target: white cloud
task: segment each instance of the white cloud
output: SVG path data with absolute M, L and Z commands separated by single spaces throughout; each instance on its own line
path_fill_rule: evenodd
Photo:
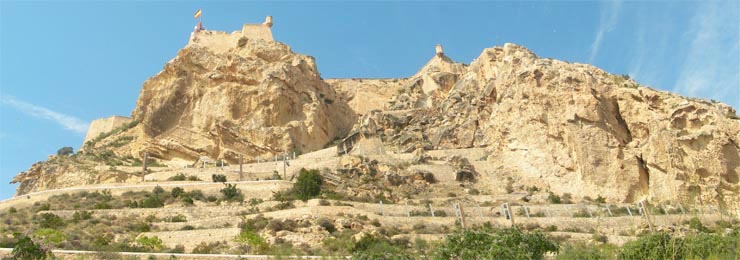
M 600 23 L 590 50 L 589 63 L 593 63 L 594 59 L 597 55 L 601 46 L 602 41 L 605 33 L 610 31 L 614 29 L 618 21 L 620 8 L 621 8 L 621 1 L 612 1 L 607 4 L 604 4 L 601 9 Z
M 690 40 L 690 44 L 686 54 L 685 61 L 678 77 L 674 91 L 690 96 L 701 96 L 720 100 L 728 103 L 736 108 L 740 108 L 740 72 L 740 13 L 739 2 L 730 1 L 726 2 L 710 2 L 702 4 L 695 12 L 686 35 Z
M 10 106 L 22 112 L 38 118 L 54 121 L 62 126 L 66 129 L 83 135 L 87 132 L 89 125 L 87 122 L 73 116 L 68 115 L 53 111 L 47 108 L 39 106 L 19 100 L 11 96 L 3 95 L 0 99 L 0 103 Z

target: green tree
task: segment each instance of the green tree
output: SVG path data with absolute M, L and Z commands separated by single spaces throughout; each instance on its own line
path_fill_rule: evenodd
M 301 200 L 306 201 L 319 195 L 321 191 L 322 178 L 318 170 L 315 169 L 307 170 L 304 167 L 300 172 L 296 182 L 293 187 L 293 191 L 296 197 Z
M 39 260 L 48 259 L 52 257 L 51 251 L 43 247 L 39 244 L 33 241 L 30 237 L 17 235 L 16 237 L 18 241 L 12 251 L 12 259 L 25 260 Z

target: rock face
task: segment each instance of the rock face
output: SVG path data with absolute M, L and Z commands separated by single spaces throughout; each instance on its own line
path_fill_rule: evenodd
M 449 73 L 446 80 L 431 76 L 436 84 L 443 86 L 431 92 L 419 91 L 410 97 L 439 97 L 436 102 L 419 102 L 402 93 L 392 99 L 393 109 L 423 108 L 401 112 L 387 112 L 373 124 L 379 125 L 377 133 L 388 143 L 399 146 L 400 150 L 408 152 L 414 143 L 422 143 L 429 149 L 488 147 L 490 154 L 486 160 L 497 170 L 488 174 L 514 177 L 515 182 L 542 186 L 557 193 L 570 193 L 576 196 L 604 197 L 611 201 L 634 201 L 645 198 L 660 201 L 686 201 L 696 199 L 713 202 L 738 200 L 738 173 L 740 169 L 740 123 L 733 108 L 724 104 L 686 98 L 640 86 L 627 78 L 609 74 L 593 66 L 540 58 L 521 46 L 507 44 L 503 47 L 485 49 L 456 81 L 457 73 Z M 412 83 L 414 91 L 420 89 L 421 83 Z M 412 100 L 399 105 L 398 101 Z
M 611 202 L 632 202 L 642 199 L 659 201 L 726 203 L 740 200 L 740 121 L 734 109 L 724 104 L 688 98 L 643 87 L 626 77 L 612 75 L 592 66 L 540 58 L 526 48 L 512 44 L 486 49 L 469 65 L 454 62 L 439 51 L 416 75 L 403 79 L 350 79 L 322 80 L 312 57 L 293 53 L 288 46 L 277 42 L 247 38 L 237 32 L 230 34 L 205 31 L 195 35 L 187 46 L 156 75 L 145 82 L 128 128 L 107 135 L 86 146 L 84 154 L 62 161 L 55 159 L 37 164 L 12 180 L 20 183 L 19 194 L 31 191 L 109 181 L 123 182 L 133 179 L 134 169 L 124 173 L 112 168 L 95 169 L 101 165 L 133 167 L 144 152 L 166 163 L 177 161 L 191 163 L 202 156 L 234 163 L 242 156 L 247 161 L 258 156 L 266 158 L 288 151 L 315 151 L 338 139 L 355 140 L 362 147 L 351 150 L 352 155 L 384 154 L 390 151 L 414 153 L 413 162 L 426 162 L 425 150 L 485 148 L 489 154 L 477 161 L 448 160 L 447 165 L 456 165 L 458 180 L 496 191 L 509 184 L 525 187 L 535 186 L 559 194 L 569 193 L 575 198 L 602 196 Z M 388 183 L 403 183 L 427 177 L 422 173 L 414 175 L 387 175 Z M 352 172 L 375 169 L 347 163 L 347 167 L 332 170 Z
M 148 151 L 154 157 L 163 159 L 182 158 L 192 159 L 204 155 L 237 163 L 239 155 L 245 155 L 246 160 L 259 156 L 270 157 L 285 151 L 311 151 L 323 148 L 328 143 L 336 138 L 345 136 L 357 118 L 354 113 L 345 103 L 338 100 L 335 91 L 320 78 L 313 58 L 293 53 L 287 45 L 276 42 L 243 38 L 230 48 L 221 47 L 215 52 L 208 47 L 193 42 L 179 52 L 176 58 L 166 64 L 164 70 L 145 82 L 132 116 L 145 128 L 145 144 L 139 145 L 140 149 Z

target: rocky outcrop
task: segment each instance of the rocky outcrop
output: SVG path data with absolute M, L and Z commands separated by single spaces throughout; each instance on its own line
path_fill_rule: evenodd
M 448 90 L 438 89 L 440 99 L 427 108 L 393 113 L 387 111 L 379 121 L 377 134 L 387 143 L 398 146 L 401 151 L 410 151 L 413 144 L 422 143 L 429 149 L 488 147 L 490 154 L 487 160 L 499 172 L 491 173 L 517 177 L 519 183 L 544 183 L 551 191 L 591 197 L 602 196 L 611 201 L 634 201 L 645 198 L 660 201 L 677 201 L 698 200 L 710 202 L 720 202 L 738 198 L 740 123 L 733 108 L 724 104 L 687 98 L 641 86 L 626 77 L 612 75 L 592 66 L 540 58 L 524 47 L 506 43 L 503 47 L 485 49 Z M 394 101 L 409 100 L 401 92 Z M 424 107 L 417 104 L 396 108 Z
M 332 140 L 346 135 L 357 118 L 354 113 L 345 103 L 338 99 L 334 90 L 320 78 L 313 58 L 293 53 L 288 46 L 280 43 L 244 38 L 229 49 L 213 52 L 208 48 L 192 43 L 178 53 L 177 57 L 167 63 L 162 71 L 145 82 L 132 115 L 145 130 L 145 136 L 137 149 L 148 151 L 151 156 L 164 159 L 181 158 L 193 159 L 203 155 L 233 162 L 238 161 L 239 155 L 244 155 L 246 160 L 259 156 L 268 157 L 287 151 L 312 151 L 322 148 Z

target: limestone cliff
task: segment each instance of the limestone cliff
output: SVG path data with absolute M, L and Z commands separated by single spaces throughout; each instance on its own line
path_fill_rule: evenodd
M 443 97 L 431 107 L 399 113 L 388 112 L 372 122 L 387 144 L 395 145 L 405 152 L 412 151 L 416 143 L 422 143 L 429 149 L 487 147 L 490 152 L 487 160 L 495 170 L 486 173 L 495 177 L 512 177 L 519 185 L 535 185 L 560 193 L 571 193 L 579 196 L 604 197 L 611 201 L 634 201 L 641 199 L 684 201 L 695 199 L 710 202 L 738 200 L 738 173 L 740 169 L 740 123 L 734 109 L 724 104 L 688 98 L 640 86 L 626 77 L 612 75 L 592 66 L 540 58 L 525 48 L 511 44 L 503 46 L 486 49 L 448 89 L 441 88 L 431 95 Z M 421 99 L 429 92 L 418 91 L 410 97 L 402 92 L 391 101 Z M 415 106 L 406 105 L 391 108 L 407 109 Z
M 354 113 L 345 103 L 338 100 L 336 92 L 320 78 L 313 58 L 293 53 L 287 45 L 276 42 L 242 38 L 237 44 L 222 52 L 214 52 L 206 46 L 191 44 L 179 52 L 176 58 L 167 63 L 162 71 L 145 82 L 132 116 L 146 130 L 139 149 L 146 150 L 154 157 L 164 159 L 183 158 L 194 159 L 203 155 L 235 162 L 243 154 L 247 160 L 259 156 L 270 157 L 285 151 L 313 151 L 321 148 L 334 139 L 345 136 L 356 119 Z

